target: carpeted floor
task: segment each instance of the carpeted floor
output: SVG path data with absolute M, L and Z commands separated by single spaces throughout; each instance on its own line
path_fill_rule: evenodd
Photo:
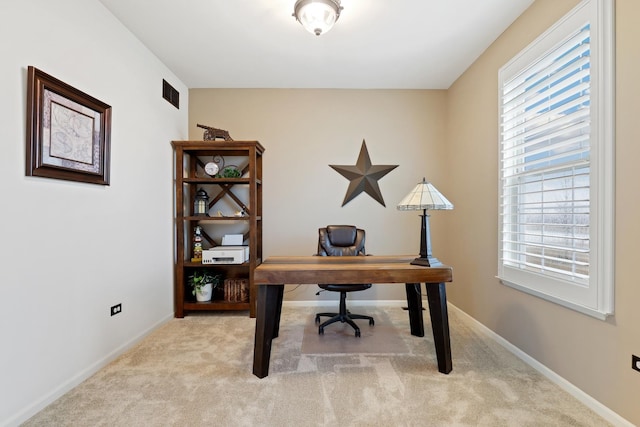
M 608 424 L 578 401 L 496 343 L 479 334 L 454 312 L 450 312 L 453 370 L 448 376 L 438 373 L 427 314 L 425 320 L 426 338 L 410 336 L 407 312 L 398 307 L 377 308 L 358 307 L 358 312 L 376 317 L 375 327 L 362 323 L 363 337 L 373 342 L 390 334 L 400 339 L 397 347 L 381 346 L 375 354 L 347 348 L 326 330 L 324 344 L 335 348 L 336 354 L 319 347 L 313 317 L 318 308 L 284 306 L 280 334 L 273 344 L 269 377 L 259 379 L 252 375 L 254 320 L 238 313 L 203 314 L 170 321 L 108 366 L 29 420 L 24 426 L 490 426 L 604 426 Z M 357 340 L 346 328 L 340 340 Z M 345 325 L 337 324 L 331 334 L 337 335 Z

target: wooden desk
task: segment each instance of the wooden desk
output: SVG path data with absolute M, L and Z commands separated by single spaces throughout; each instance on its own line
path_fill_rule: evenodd
M 347 284 L 360 283 L 404 283 L 407 297 L 411 335 L 424 337 L 420 284 L 425 282 L 431 319 L 439 371 L 448 374 L 452 369 L 448 316 L 446 302 L 445 282 L 452 282 L 452 268 L 447 266 L 433 268 L 411 265 L 414 256 L 354 256 L 332 257 L 308 256 L 304 257 L 270 257 L 256 268 L 254 274 L 255 283 L 258 288 L 253 373 L 260 378 L 268 376 L 272 340 L 278 336 L 284 288 L 284 284 L 308 284 L 329 283 Z

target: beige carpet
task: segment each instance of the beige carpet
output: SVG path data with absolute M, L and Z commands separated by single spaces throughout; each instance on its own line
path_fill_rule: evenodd
M 373 315 L 375 326 L 370 326 L 367 320 L 356 319 L 355 322 L 361 330 L 361 337 L 356 338 L 353 328 L 346 323 L 337 322 L 326 327 L 323 335 L 318 334 L 318 326 L 315 322 L 315 314 L 308 315 L 305 326 L 301 350 L 301 354 L 329 354 L 350 353 L 373 354 L 395 354 L 408 353 L 409 349 L 403 340 L 401 331 L 395 327 L 385 312 L 369 308 L 360 307 L 353 312 L 365 315 Z M 314 312 L 328 312 L 335 308 L 325 307 L 327 308 L 316 308 Z M 324 316 L 321 321 L 328 320 Z M 406 328 L 408 332 L 408 323 Z
M 386 315 L 399 334 L 408 351 L 400 354 L 343 353 L 339 354 L 303 354 L 301 350 L 305 327 L 314 309 L 284 307 L 279 337 L 273 343 L 270 375 L 262 380 L 251 375 L 254 321 L 239 313 L 198 315 L 170 321 L 138 345 L 28 421 L 25 426 L 498 426 L 603 426 L 608 424 L 575 399 L 494 342 L 479 334 L 454 312 L 450 312 L 453 361 L 453 371 L 448 375 L 438 373 L 431 334 L 421 339 L 408 333 L 408 314 L 400 308 L 366 309 L 377 319 Z M 427 314 L 424 329 L 431 331 Z

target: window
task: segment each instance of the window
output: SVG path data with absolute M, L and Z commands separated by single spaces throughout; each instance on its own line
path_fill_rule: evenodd
M 613 312 L 614 165 L 613 76 L 613 0 L 585 0 L 499 70 L 500 146 L 499 248 L 498 278 L 505 284 L 602 319 Z

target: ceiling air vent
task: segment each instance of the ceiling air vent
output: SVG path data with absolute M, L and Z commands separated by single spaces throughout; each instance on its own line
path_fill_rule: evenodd
M 163 78 L 163 98 L 174 106 L 179 109 L 179 92 L 173 87 L 165 80 Z

